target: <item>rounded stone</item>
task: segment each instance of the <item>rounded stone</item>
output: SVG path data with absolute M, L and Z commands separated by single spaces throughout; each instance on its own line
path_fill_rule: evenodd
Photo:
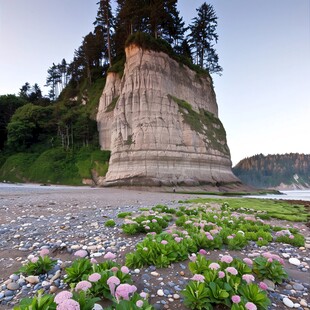
M 49 291 L 50 289 L 50 293 L 55 293 L 56 292 L 58 288 L 55 286 L 50 286 Z
M 300 260 L 296 258 L 290 258 L 289 261 L 289 263 L 293 265 L 298 266 L 301 264 Z
M 285 297 L 284 299 L 283 297 L 283 301 L 284 305 L 288 307 L 289 308 L 294 308 L 294 304 L 289 298 Z
M 164 291 L 161 289 L 160 288 L 157 292 L 157 295 L 160 296 L 164 296 Z
M 20 287 L 18 283 L 14 282 L 11 282 L 13 283 L 9 283 L 7 286 L 7 289 L 13 291 L 18 290 Z
M 13 281 L 17 281 L 19 278 L 20 277 L 16 274 L 13 274 L 9 276 L 9 280 L 10 279 Z
M 174 294 L 173 297 L 175 300 L 180 299 L 180 295 L 176 294 Z
M 5 297 L 14 296 L 15 294 L 15 292 L 11 290 L 6 290 L 5 292 L 4 290 L 4 295 Z
M 297 283 L 296 282 L 293 286 L 294 289 L 298 291 L 303 291 L 304 290 L 304 286 L 301 284 Z
M 37 276 L 29 276 L 25 278 L 26 281 L 31 284 L 35 284 L 39 282 L 39 277 Z

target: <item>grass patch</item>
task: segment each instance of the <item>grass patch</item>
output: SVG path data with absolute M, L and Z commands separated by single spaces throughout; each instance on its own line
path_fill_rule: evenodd
M 263 211 L 271 217 L 283 220 L 302 222 L 310 219 L 310 215 L 307 209 L 302 205 L 292 205 L 284 201 L 275 200 L 267 199 L 241 198 L 231 198 L 228 200 L 230 209 L 235 210 L 239 212 L 250 213 L 250 210 L 259 211 Z M 224 201 L 220 198 L 199 198 L 195 199 L 187 200 L 186 203 L 217 203 L 222 204 Z
M 75 151 L 67 151 L 60 147 L 55 148 L 51 148 L 40 153 L 20 153 L 10 156 L 3 165 L 0 170 L 0 180 L 4 180 L 12 182 L 25 182 L 46 183 L 72 185 L 82 185 L 82 179 L 87 178 L 91 179 L 94 170 L 98 176 L 105 176 L 108 169 L 108 163 L 110 155 L 110 151 L 101 151 L 95 148 L 85 147 Z
M 179 110 L 183 117 L 184 121 L 189 125 L 192 130 L 197 132 L 206 136 L 206 143 L 211 145 L 213 149 L 214 148 L 225 154 L 229 155 L 229 150 L 226 141 L 226 133 L 224 128 L 220 120 L 211 113 L 203 109 L 200 109 L 199 113 L 192 109 L 192 105 L 184 100 L 175 97 L 171 95 L 168 95 L 169 98 L 178 104 Z
M 2 166 L 0 170 L 0 176 L 1 180 L 4 180 L 12 182 L 24 182 L 29 181 L 29 173 L 31 164 L 33 163 L 37 156 L 37 154 L 29 153 L 19 153 L 8 157 Z
M 107 220 L 105 223 L 105 226 L 108 227 L 114 227 L 116 224 L 114 220 L 113 219 L 109 219 L 111 220 Z

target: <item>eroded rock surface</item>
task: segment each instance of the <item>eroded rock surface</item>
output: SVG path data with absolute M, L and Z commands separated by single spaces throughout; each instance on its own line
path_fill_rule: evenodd
M 122 79 L 115 73 L 109 73 L 101 99 L 97 116 L 101 148 L 111 150 L 111 157 L 108 172 L 104 181 L 104 185 L 120 185 L 191 186 L 204 185 L 219 186 L 227 184 L 241 184 L 231 171 L 230 151 L 227 145 L 224 127 L 218 118 L 218 108 L 211 78 L 207 75 L 201 75 L 178 63 L 163 53 L 143 50 L 135 45 L 126 48 L 126 61 L 124 73 Z

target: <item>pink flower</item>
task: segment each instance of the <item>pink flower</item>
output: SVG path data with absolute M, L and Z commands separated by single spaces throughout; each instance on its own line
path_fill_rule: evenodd
M 121 269 L 122 273 L 127 274 L 129 273 L 129 271 L 128 267 L 124 266 L 122 266 Z
M 196 254 L 192 253 L 194 254 L 192 254 L 188 256 L 191 261 L 194 262 L 198 259 L 197 258 Z
M 105 254 L 104 257 L 106 259 L 111 259 L 111 260 L 116 258 L 116 255 L 110 252 L 109 252 Z
M 231 239 L 235 238 L 231 235 L 227 236 L 227 239 Z
M 228 264 L 232 262 L 233 260 L 233 258 L 229 255 L 224 255 L 223 257 L 222 255 L 221 262 L 223 262 L 228 263 Z
M 174 240 L 178 243 L 179 243 L 184 239 L 180 237 L 179 237 L 175 237 Z
M 240 296 L 238 295 L 233 295 L 231 298 L 232 302 L 236 304 L 238 304 L 241 300 Z
M 147 230 L 150 230 L 150 227 L 148 226 L 143 227 Z
M 45 249 L 42 249 L 39 253 L 40 256 L 43 257 L 49 254 L 49 250 L 44 248 Z
M 96 282 L 100 280 L 101 279 L 101 275 L 98 273 L 95 273 L 91 274 L 88 278 L 88 280 L 91 282 Z
M 78 282 L 75 288 L 75 291 L 80 291 L 78 290 L 87 291 L 90 287 L 91 289 L 92 284 L 88 281 L 85 280 L 83 281 Z
M 233 275 L 237 275 L 238 273 L 238 271 L 233 267 L 227 267 L 225 270 L 229 273 Z
M 214 240 L 213 236 L 211 234 L 207 234 L 209 235 L 206 235 L 207 239 L 212 241 L 213 240 Z
M 207 251 L 203 250 L 205 249 L 200 249 L 198 253 L 202 255 L 207 255 Z
M 136 305 L 138 308 L 142 308 L 143 304 L 143 301 L 142 300 L 138 300 L 136 303 Z
M 39 259 L 38 257 L 34 257 L 30 259 L 32 260 L 31 261 L 32 263 L 36 263 Z
M 242 279 L 246 281 L 248 284 L 254 281 L 255 279 L 255 277 L 253 275 L 249 274 L 244 274 L 243 276 L 242 274 Z
M 253 265 L 253 261 L 249 258 L 244 258 L 243 261 L 245 263 L 249 266 L 252 266 Z
M 148 295 L 147 293 L 143 292 L 141 292 L 140 295 L 140 297 L 146 299 Z
M 115 290 L 116 285 L 119 285 L 120 283 L 119 277 L 118 279 L 116 276 L 110 276 L 112 277 L 108 278 L 107 283 L 108 285 L 112 296 L 114 296 Z
M 121 300 L 119 299 L 122 298 L 125 300 L 129 300 L 130 299 L 129 295 L 133 293 L 137 290 L 136 286 L 125 283 L 126 284 L 120 284 L 116 289 L 115 296 L 117 300 Z
M 245 305 L 245 308 L 248 310 L 257 310 L 257 308 L 255 304 L 251 302 L 247 302 Z
M 290 239 L 294 239 L 294 235 L 290 235 L 289 237 Z
M 220 232 L 216 229 L 212 230 L 210 230 L 210 233 L 213 235 L 218 233 Z
M 161 244 L 165 245 L 169 243 L 167 242 L 169 241 L 163 240 L 162 239 Z
M 273 259 L 271 257 L 266 260 L 270 263 L 274 262 L 273 261 Z
M 220 279 L 225 277 L 225 273 L 223 271 L 219 271 L 218 274 L 218 276 Z
M 111 270 L 114 274 L 115 273 L 119 270 L 119 268 L 115 266 L 111 268 Z
M 259 236 L 258 241 L 262 241 L 263 239 L 264 238 L 260 237 Z
M 267 290 L 268 288 L 267 284 L 263 283 L 265 282 L 261 282 L 260 281 L 259 286 L 262 290 Z
M 59 310 L 80 310 L 80 306 L 78 302 L 72 299 L 67 299 L 62 302 L 63 303 L 58 304 L 56 309 Z
M 217 263 L 211 263 L 209 266 L 210 269 L 213 270 L 218 270 L 220 267 L 221 266 Z
M 73 294 L 69 291 L 65 291 L 67 290 L 63 291 L 59 293 L 55 296 L 54 301 L 57 304 L 59 304 L 68 299 L 72 298 Z
M 203 283 L 205 279 L 205 277 L 204 276 L 199 274 L 195 274 L 191 279 L 191 280 L 199 282 L 202 282 Z
M 156 219 L 152 219 L 152 223 L 157 223 L 157 220 Z
M 95 258 L 91 258 L 91 260 L 90 260 L 92 264 L 97 264 L 98 262 Z
M 74 255 L 79 257 L 83 258 L 87 256 L 88 256 L 88 252 L 85 250 L 79 250 L 77 251 L 76 251 Z

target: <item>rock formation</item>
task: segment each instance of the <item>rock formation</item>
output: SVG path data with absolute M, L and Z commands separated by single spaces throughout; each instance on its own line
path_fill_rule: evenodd
M 235 177 L 231 170 L 230 152 L 226 142 L 226 134 L 222 124 L 218 118 L 218 109 L 211 79 L 208 74 L 199 74 L 191 70 L 187 66 L 180 64 L 164 53 L 144 50 L 135 45 L 130 45 L 126 50 L 126 60 L 124 73 L 121 79 L 117 73 L 109 73 L 103 93 L 100 100 L 97 118 L 101 148 L 111 150 L 111 155 L 108 172 L 103 185 L 179 186 L 207 186 L 240 185 L 239 179 Z

